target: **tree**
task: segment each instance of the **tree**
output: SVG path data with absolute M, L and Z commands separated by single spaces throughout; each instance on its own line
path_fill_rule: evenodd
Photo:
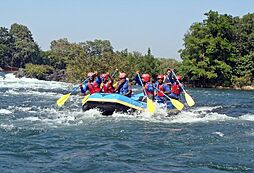
M 184 37 L 184 49 L 180 50 L 180 53 L 183 60 L 181 70 L 187 77 L 193 81 L 194 85 L 210 86 L 215 85 L 232 85 L 232 80 L 237 74 L 235 69 L 239 67 L 239 61 L 244 61 L 243 58 L 246 59 L 245 55 L 247 55 L 253 50 L 254 36 L 253 28 L 254 20 L 253 14 L 250 14 L 242 18 L 234 17 L 226 14 L 222 15 L 214 11 L 210 11 L 205 14 L 208 18 L 200 22 L 192 25 L 187 33 Z
M 12 53 L 13 49 L 14 39 L 10 33 L 9 33 L 8 29 L 4 27 L 0 27 L 0 66 L 5 66 L 10 64 L 11 63 Z
M 39 61 L 40 57 L 39 58 L 40 51 L 39 46 L 35 43 L 31 33 L 29 29 L 26 26 L 18 24 L 14 23 L 16 24 L 11 25 L 11 27 L 10 32 L 14 39 L 15 40 L 14 44 L 13 61 L 12 59 L 13 66 L 20 67 L 24 67 L 25 64 L 30 62 L 32 63 L 36 63 Z

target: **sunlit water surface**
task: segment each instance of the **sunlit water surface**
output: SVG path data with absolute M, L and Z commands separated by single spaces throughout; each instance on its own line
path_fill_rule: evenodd
M 43 81 L 25 78 L 17 79 L 11 74 L 7 74 L 4 81 L 0 76 L 0 172 L 122 172 L 210 172 L 254 172 L 254 91 L 219 90 L 211 89 L 196 89 L 188 90 L 196 102 L 195 106 L 191 108 L 186 107 L 180 114 L 167 118 L 165 110 L 159 109 L 155 115 L 144 113 L 137 115 L 129 115 L 116 113 L 109 117 L 102 116 L 98 110 L 91 110 L 87 112 L 82 112 L 81 107 L 82 96 L 73 94 L 61 109 L 56 107 L 55 101 L 70 90 L 72 85 L 67 83 Z

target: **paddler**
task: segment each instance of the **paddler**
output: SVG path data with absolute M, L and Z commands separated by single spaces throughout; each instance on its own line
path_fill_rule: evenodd
M 100 85 L 98 80 L 95 80 L 95 73 L 91 72 L 90 71 L 87 75 L 87 80 L 88 82 L 84 85 L 80 84 L 80 88 L 82 93 L 85 94 L 87 90 L 88 91 L 89 91 L 90 94 L 97 93 L 101 91 Z
M 116 93 L 121 94 L 128 97 L 131 97 L 132 91 L 131 83 L 127 79 L 126 73 L 120 72 L 119 75 L 119 80 L 116 85 L 115 90 Z
M 110 74 L 108 73 L 104 74 L 102 74 L 101 77 L 102 82 L 100 86 L 101 90 L 101 92 L 106 93 L 114 93 L 114 89 L 113 85 L 114 81 Z

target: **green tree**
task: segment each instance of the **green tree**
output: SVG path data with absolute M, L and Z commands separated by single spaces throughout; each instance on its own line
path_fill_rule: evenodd
M 13 65 L 17 67 L 24 67 L 25 64 L 30 62 L 32 63 L 36 63 L 39 61 L 40 57 L 39 58 L 40 51 L 39 47 L 35 42 L 32 36 L 31 32 L 26 26 L 18 24 L 14 23 L 16 24 L 11 25 L 11 27 L 10 32 L 15 40 L 14 44 L 13 59 Z
M 0 27 L 0 66 L 4 66 L 12 64 L 11 63 L 12 57 L 12 53 L 13 49 L 14 39 L 10 33 L 9 33 L 8 29 L 4 27 Z
M 183 73 L 190 79 L 193 81 L 194 85 L 210 86 L 215 85 L 232 85 L 232 80 L 237 74 L 235 69 L 239 67 L 240 61 L 244 61 L 243 58 L 246 59 L 245 55 L 248 55 L 253 49 L 253 36 L 252 38 L 253 30 L 253 15 L 250 14 L 242 18 L 234 17 L 226 14 L 222 15 L 214 11 L 210 11 L 205 14 L 208 18 L 200 22 L 192 25 L 187 33 L 184 37 L 184 49 L 180 50 L 180 53 L 183 60 L 182 66 L 180 68 Z

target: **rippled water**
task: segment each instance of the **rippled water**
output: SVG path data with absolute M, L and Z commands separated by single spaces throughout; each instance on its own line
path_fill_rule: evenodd
M 11 74 L 7 74 L 5 81 L 0 76 L 0 172 L 131 172 L 254 172 L 254 91 L 219 90 L 211 89 L 195 89 L 189 90 L 197 104 L 192 108 L 187 108 L 176 116 L 167 119 L 165 110 L 158 110 L 156 114 L 152 116 L 146 113 L 140 115 L 114 114 L 110 117 L 103 117 L 98 110 L 91 110 L 83 113 L 80 108 L 82 97 L 75 95 L 59 110 L 55 105 L 55 101 L 68 91 L 72 86 L 66 83 L 42 81 L 25 78 L 17 79 Z

